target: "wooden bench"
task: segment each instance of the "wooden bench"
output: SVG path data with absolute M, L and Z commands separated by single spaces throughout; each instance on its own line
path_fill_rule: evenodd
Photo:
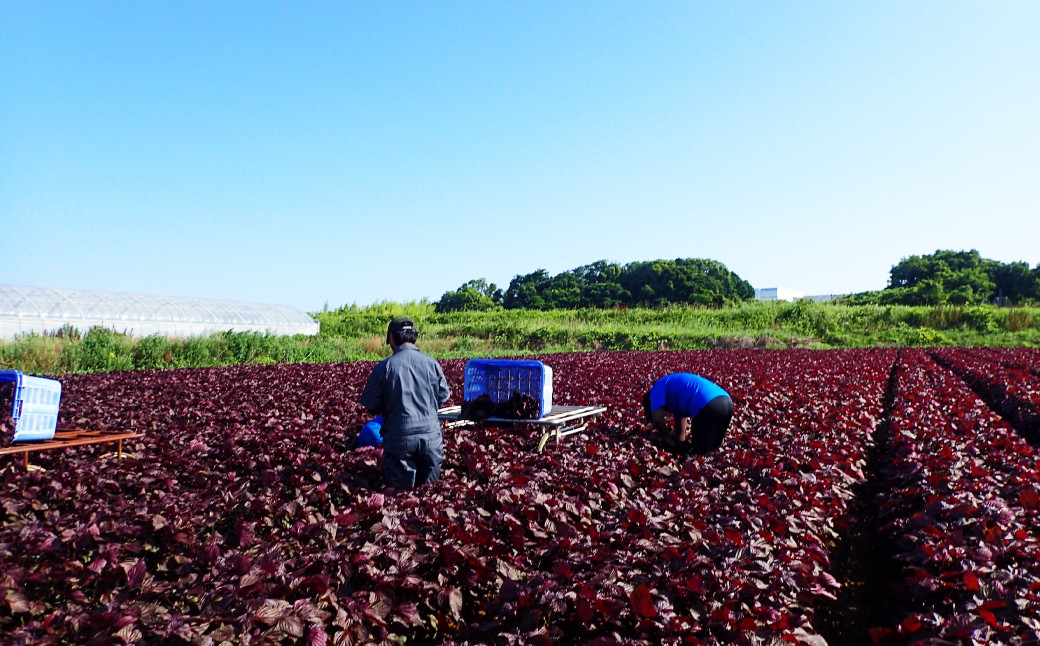
M 51 440 L 21 442 L 15 443 L 10 446 L 0 448 L 0 455 L 23 454 L 25 469 L 29 468 L 29 452 L 62 449 L 76 446 L 110 443 L 117 443 L 117 456 L 121 458 L 123 454 L 123 440 L 140 438 L 145 435 L 140 432 L 96 430 L 68 429 L 56 431 Z

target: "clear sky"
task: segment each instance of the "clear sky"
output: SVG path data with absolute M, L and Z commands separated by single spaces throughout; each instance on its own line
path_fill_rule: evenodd
M 695 257 L 717 259 L 757 288 L 780 286 L 814 295 L 881 289 L 902 257 L 975 248 L 987 259 L 1040 262 L 1040 1 L 682 2 L 64 2 L 0 0 L 0 283 L 291 304 L 306 311 L 386 300 L 434 299 L 476 277 L 505 287 L 514 276 L 544 269 L 552 275 L 602 259 L 617 262 Z

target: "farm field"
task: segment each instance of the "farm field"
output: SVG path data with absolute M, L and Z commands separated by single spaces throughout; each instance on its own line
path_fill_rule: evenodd
M 564 353 L 537 357 L 553 368 L 555 404 L 605 404 L 609 411 L 586 431 L 533 452 L 539 434 L 525 426 L 447 429 L 442 481 L 410 493 L 381 490 L 378 449 L 351 450 L 354 436 L 368 418 L 356 403 L 373 362 L 229 367 L 66 375 L 59 426 L 144 431 L 123 460 L 100 456 L 96 446 L 33 455 L 29 472 L 10 456 L 0 466 L 0 643 L 23 644 L 637 644 L 1040 644 L 1040 480 L 1036 444 L 1040 429 L 1040 349 L 940 348 Z M 735 416 L 722 450 L 681 461 L 659 448 L 642 418 L 640 396 L 658 376 L 677 371 L 698 372 L 725 387 L 735 399 Z M 442 360 L 457 405 L 461 402 L 464 359 Z

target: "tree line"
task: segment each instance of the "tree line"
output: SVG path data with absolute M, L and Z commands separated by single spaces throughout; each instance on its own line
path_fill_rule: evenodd
M 1040 264 L 1031 269 L 1026 262 L 1004 263 L 982 257 L 975 249 L 967 251 L 938 250 L 933 254 L 907 257 L 892 267 L 888 285 L 882 291 L 866 292 L 845 297 L 841 301 L 849 304 L 914 305 L 980 305 L 984 304 L 1015 305 L 1031 304 L 1040 301 Z
M 623 265 L 602 260 L 551 276 L 545 269 L 514 277 L 505 290 L 483 278 L 468 281 L 457 289 L 446 292 L 434 304 L 437 312 L 488 311 L 496 309 L 526 309 L 537 310 L 684 305 L 716 306 L 755 299 L 755 289 L 720 262 L 707 259 L 688 258 L 634 262 Z M 847 304 L 914 305 L 1026 305 L 1040 302 L 1040 264 L 1032 268 L 1024 261 L 1005 263 L 985 258 L 976 250 L 967 251 L 937 250 L 934 254 L 908 256 L 892 267 L 888 284 L 884 289 L 841 297 L 837 302 Z
M 677 304 L 715 306 L 754 299 L 754 288 L 720 262 L 707 259 L 688 258 L 671 260 L 638 261 L 622 265 L 602 260 L 551 276 L 546 270 L 540 269 L 528 274 L 515 276 L 504 290 L 482 278 L 468 281 L 455 290 L 445 292 L 435 305 L 438 312 L 465 311 L 487 311 L 501 308 L 539 310 L 649 306 L 654 307 Z

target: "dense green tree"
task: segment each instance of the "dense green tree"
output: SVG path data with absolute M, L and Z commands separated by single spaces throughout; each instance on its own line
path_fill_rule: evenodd
M 583 285 L 610 284 L 617 284 L 620 277 L 624 271 L 623 267 L 615 263 L 611 263 L 605 260 L 601 260 L 577 268 L 567 272 L 579 278 Z
M 551 305 L 547 306 L 546 301 L 542 294 L 550 279 L 547 271 L 542 268 L 524 276 L 518 275 L 512 279 L 504 294 L 503 305 L 508 309 L 551 309 Z
M 1040 299 L 1040 264 L 1035 270 L 1031 270 L 1026 262 L 1015 262 L 1006 264 L 996 263 L 990 260 L 993 264 L 989 271 L 996 290 L 995 296 L 1008 299 L 1011 303 L 1020 303 L 1024 301 L 1035 301 Z
M 576 274 L 569 272 L 564 272 L 548 280 L 541 291 L 547 308 L 554 309 L 574 309 L 580 307 L 582 303 L 582 291 L 583 285 L 581 280 Z
M 955 252 L 946 250 L 937 250 L 934 255 L 926 256 L 912 256 L 903 259 L 893 267 L 890 273 L 889 288 L 912 287 L 923 280 L 936 279 L 943 281 L 963 271 L 968 271 L 982 267 L 983 261 L 977 250 Z
M 685 303 L 709 305 L 720 305 L 727 301 L 748 300 L 754 298 L 754 290 L 751 285 L 729 270 L 723 264 L 713 260 L 689 258 L 671 261 L 665 260 L 632 263 L 626 266 L 620 280 L 621 285 L 634 296 L 635 304 L 662 305 L 672 303 Z
M 931 305 L 946 303 L 955 304 L 982 304 L 991 302 L 996 297 L 1002 297 L 1015 304 L 1040 297 L 1040 282 L 1036 272 L 1030 270 L 1028 264 L 1021 262 L 1007 264 L 982 258 L 977 250 L 963 251 L 937 250 L 933 255 L 906 257 L 891 269 L 889 285 L 880 296 L 879 301 L 884 304 Z
M 607 307 L 646 304 L 654 306 L 677 304 L 721 305 L 728 301 L 748 300 L 754 297 L 754 288 L 717 261 L 701 259 L 677 259 L 636 262 L 623 266 L 602 260 L 553 276 L 542 270 L 514 277 L 504 294 L 503 305 L 508 309 L 568 309 L 582 307 Z
M 602 282 L 585 285 L 582 291 L 581 307 L 604 308 L 614 307 L 624 305 L 632 301 L 632 295 L 619 284 L 614 282 Z
M 463 311 L 488 311 L 501 307 L 503 296 L 502 290 L 493 283 L 488 283 L 484 278 L 469 281 L 461 286 L 457 290 L 446 292 L 435 304 L 436 311 L 440 312 Z
M 620 278 L 621 285 L 640 300 L 651 306 L 659 306 L 672 302 L 676 302 L 675 294 L 685 291 L 686 282 L 680 268 L 672 261 L 660 260 L 630 263 Z

